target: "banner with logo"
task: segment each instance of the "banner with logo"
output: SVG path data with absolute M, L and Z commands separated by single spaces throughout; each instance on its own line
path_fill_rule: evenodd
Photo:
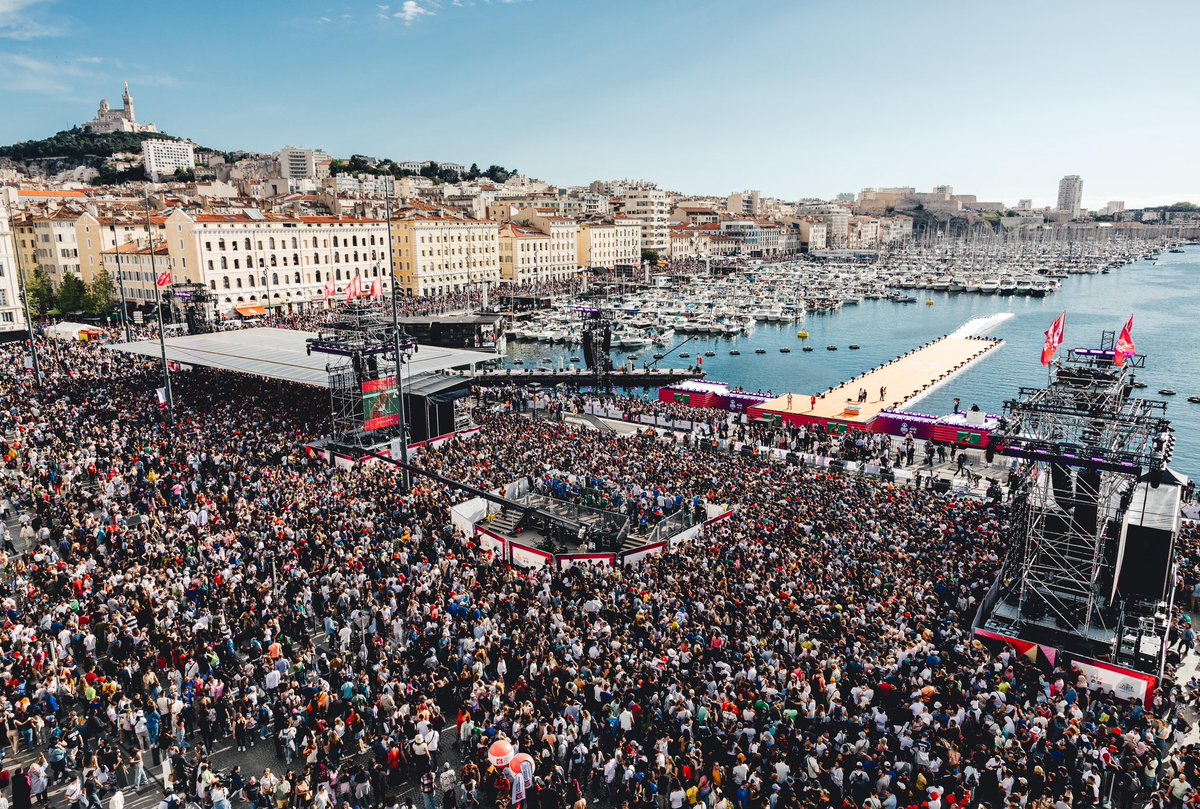
M 1075 659 L 1070 662 L 1073 669 L 1085 675 L 1090 689 L 1110 692 L 1122 699 L 1137 698 L 1148 708 L 1153 698 L 1158 678 L 1151 675 L 1093 660 Z

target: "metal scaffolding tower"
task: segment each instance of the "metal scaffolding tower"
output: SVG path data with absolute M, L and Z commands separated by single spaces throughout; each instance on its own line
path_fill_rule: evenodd
M 1035 626 L 1110 642 L 1122 631 L 1123 610 L 1115 595 L 1121 524 L 1139 480 L 1160 484 L 1174 444 L 1165 412 L 1165 402 L 1134 398 L 1134 369 L 1144 367 L 1144 356 L 1129 357 L 1121 368 L 1113 363 L 1112 332 L 1106 332 L 1098 349 L 1073 349 L 1057 367 L 1046 388 L 1021 388 L 1018 397 L 1005 403 L 1005 418 L 990 439 L 999 453 L 1022 461 L 1012 481 L 1012 542 L 999 595 L 1018 626 Z
M 308 340 L 307 351 L 331 355 L 327 367 L 330 383 L 331 413 L 331 443 L 348 450 L 366 452 L 406 433 L 403 405 L 403 391 L 400 370 L 404 361 L 418 349 L 415 339 L 399 330 L 377 304 L 364 301 L 353 301 L 338 309 L 335 321 L 329 324 L 316 337 Z

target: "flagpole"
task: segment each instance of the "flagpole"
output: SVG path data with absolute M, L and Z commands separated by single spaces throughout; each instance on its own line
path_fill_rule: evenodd
M 169 420 L 173 423 L 175 419 L 172 384 L 165 346 L 165 338 L 163 328 L 162 310 L 158 279 L 155 266 L 155 251 L 151 226 L 151 219 L 149 193 L 149 185 L 144 188 L 145 195 L 146 227 L 149 247 L 150 265 L 150 276 L 155 292 L 156 310 L 162 366 L 165 381 L 166 399 Z

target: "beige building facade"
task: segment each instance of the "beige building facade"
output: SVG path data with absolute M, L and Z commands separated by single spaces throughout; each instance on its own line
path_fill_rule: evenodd
M 589 269 L 612 268 L 618 266 L 639 266 L 641 262 L 641 225 L 636 219 L 618 216 L 614 217 L 596 217 L 585 220 L 578 225 L 578 262 L 580 267 Z
M 393 217 L 390 228 L 395 257 L 395 271 L 400 292 L 408 297 L 445 294 L 489 288 L 497 284 L 501 278 L 499 236 L 495 222 L 453 215 L 445 211 L 409 209 Z

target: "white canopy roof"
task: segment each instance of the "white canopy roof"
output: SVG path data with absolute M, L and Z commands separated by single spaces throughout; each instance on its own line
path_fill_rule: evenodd
M 328 387 L 327 363 L 340 360 L 325 354 L 307 352 L 306 340 L 318 336 L 313 332 L 261 327 L 169 338 L 165 339 L 167 359 L 182 364 L 200 366 L 250 374 L 321 387 Z M 415 355 L 406 363 L 405 376 L 462 368 L 468 368 L 497 356 L 489 353 L 421 345 Z M 158 340 L 145 340 L 129 343 L 117 343 L 106 345 L 110 349 L 157 358 L 161 356 Z

